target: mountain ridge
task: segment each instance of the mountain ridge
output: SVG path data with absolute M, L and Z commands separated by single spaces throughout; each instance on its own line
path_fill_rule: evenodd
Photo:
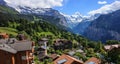
M 93 21 L 92 22 L 89 26 L 85 31 L 84 34 L 84 36 L 92 40 L 96 40 L 96 41 L 100 40 L 105 42 L 107 40 L 120 40 L 120 30 L 119 26 L 120 24 L 119 19 L 120 21 L 120 17 L 119 13 L 120 15 L 120 10 L 118 10 L 114 12 L 113 13 L 101 15 L 100 17 Z
M 36 8 L 24 7 L 20 7 L 19 5 L 19 9 L 18 13 L 19 11 L 18 16 L 20 13 L 20 16 L 24 15 L 25 17 L 28 16 L 32 17 L 33 20 L 34 18 L 35 17 L 40 20 L 39 18 L 41 18 L 47 21 L 49 21 L 49 23 L 53 24 L 60 28 L 67 30 L 76 34 L 76 33 L 84 36 L 92 40 L 94 40 L 99 41 L 97 40 L 105 41 L 111 39 L 120 40 L 120 31 L 119 31 L 120 29 L 118 28 L 119 26 L 119 18 L 120 16 L 117 14 L 120 14 L 119 10 L 118 12 L 116 11 L 106 14 L 96 14 L 92 16 L 84 16 L 79 13 L 76 13 L 70 16 L 71 15 L 65 15 L 56 10 L 55 10 L 51 8 Z M 14 10 L 16 8 L 12 8 L 6 5 L 6 3 L 2 0 L 0 0 L 2 6 L 5 6 L 9 8 Z M 2 12 L 6 11 L 8 10 L 4 10 L 4 8 L 3 8 Z M 12 12 L 10 10 L 10 12 L 8 11 L 10 13 Z M 116 23 L 114 22 L 115 20 L 116 22 Z

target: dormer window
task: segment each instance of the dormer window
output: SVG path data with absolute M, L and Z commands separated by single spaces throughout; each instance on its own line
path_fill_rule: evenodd
M 64 59 L 57 61 L 57 64 L 64 64 L 67 60 L 68 59 Z
M 90 63 L 86 63 L 89 64 L 97 64 L 94 62 L 88 62 Z

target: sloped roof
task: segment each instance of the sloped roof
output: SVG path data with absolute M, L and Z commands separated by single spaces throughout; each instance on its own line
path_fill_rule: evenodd
M 0 44 L 9 44 L 13 42 L 14 40 L 16 43 L 17 39 L 15 38 L 9 38 L 7 39 L 0 39 Z
M 16 43 L 10 44 L 8 45 L 10 46 L 14 49 L 18 51 L 20 51 L 31 50 L 32 48 L 32 42 L 30 41 L 17 41 Z
M 0 50 L 2 50 L 12 53 L 18 53 L 16 52 L 21 51 L 32 50 L 32 41 L 25 40 L 23 41 L 19 41 L 15 40 L 14 42 L 10 43 L 12 42 L 10 41 L 15 39 L 12 39 L 8 41 L 7 39 L 2 39 L 4 40 L 0 40 Z
M 54 61 L 54 64 L 57 64 L 63 60 L 64 60 L 64 64 L 73 64 L 71 63 L 76 62 L 78 64 L 83 64 L 83 61 L 77 59 L 68 55 L 64 54 L 62 55 Z M 66 60 L 66 61 L 65 62 L 65 60 Z
M 114 48 L 119 48 L 120 46 L 120 44 L 115 44 L 113 45 L 106 45 L 103 47 L 107 50 L 110 50 Z
M 69 51 L 68 54 L 72 56 L 73 55 L 75 54 L 75 51 Z
M 41 40 L 46 41 L 50 40 L 47 38 L 42 38 Z
M 49 57 L 53 59 L 53 60 L 59 57 L 59 55 L 55 54 L 51 54 Z
M 6 44 L 0 44 L 0 50 L 2 50 L 12 53 L 17 53 L 17 51 Z
M 94 57 L 91 58 L 84 63 L 85 64 L 100 64 L 102 62 L 100 60 Z
M 78 52 L 83 53 L 84 51 L 80 49 L 76 50 L 76 52 Z
M 6 43 L 8 41 L 5 39 L 0 39 L 0 44 Z

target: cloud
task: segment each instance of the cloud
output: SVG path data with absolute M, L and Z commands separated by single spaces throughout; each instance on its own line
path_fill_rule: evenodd
M 109 13 L 120 9 L 120 1 L 116 1 L 111 4 L 108 4 L 103 6 L 100 8 L 99 9 L 88 12 L 88 14 L 92 15 L 97 14 L 108 14 Z
M 98 4 L 107 4 L 107 2 L 105 1 L 98 1 Z
M 64 0 L 3 0 L 10 6 L 16 8 L 19 6 L 25 6 L 33 8 L 50 8 L 58 6 L 62 6 L 63 4 L 62 5 L 63 1 Z

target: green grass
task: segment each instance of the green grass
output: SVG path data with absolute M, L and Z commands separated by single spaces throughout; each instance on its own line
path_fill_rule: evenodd
M 46 35 L 44 36 L 50 35 L 54 36 L 54 34 L 50 32 L 42 32 L 37 34 L 40 36 L 41 35 Z
M 0 5 L 0 10 L 1 12 L 5 12 L 15 14 L 19 13 L 17 11 L 9 7 Z
M 1 32 L 14 35 L 16 36 L 18 32 L 16 29 L 5 27 L 0 27 L 0 32 Z

